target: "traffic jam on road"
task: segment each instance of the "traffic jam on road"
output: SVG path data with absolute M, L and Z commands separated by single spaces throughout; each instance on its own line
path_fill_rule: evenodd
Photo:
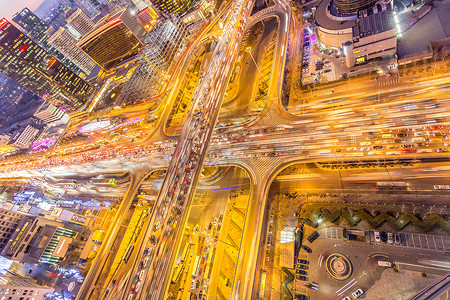
M 235 47 L 231 47 L 232 26 L 237 23 L 243 0 L 236 2 L 231 18 L 224 29 L 224 33 L 215 52 L 215 59 L 211 60 L 210 68 L 211 72 L 205 74 L 193 95 L 197 102 L 192 106 L 195 107 L 186 123 L 175 151 L 160 193 L 161 201 L 159 199 L 151 227 L 152 231 L 146 246 L 154 255 L 149 258 L 150 264 L 150 269 L 147 276 L 143 273 L 143 278 L 136 284 L 131 285 L 130 299 L 139 295 L 140 283 L 151 282 L 150 287 L 146 292 L 153 294 L 158 291 L 165 276 L 161 276 L 168 270 L 164 266 L 169 261 L 172 254 L 172 249 L 167 250 L 165 246 L 174 242 L 176 234 L 174 234 L 177 224 L 184 224 L 186 200 L 190 198 L 192 187 L 191 183 L 198 178 L 211 134 L 215 123 L 221 98 L 222 85 L 227 73 L 222 70 L 229 67 L 226 63 L 230 57 L 227 51 L 235 52 Z M 236 40 L 240 40 L 242 33 L 242 20 L 239 24 Z M 246 5 L 241 14 L 247 14 L 250 6 Z M 142 269 L 136 273 L 138 279 Z

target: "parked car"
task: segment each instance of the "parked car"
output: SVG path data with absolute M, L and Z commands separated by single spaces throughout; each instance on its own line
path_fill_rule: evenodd
M 307 240 L 311 243 L 316 239 L 318 238 L 320 234 L 316 231 L 314 231 L 314 232 L 310 234 L 307 238 Z
M 302 245 L 302 247 L 307 253 L 311 253 L 312 251 L 313 250 L 309 247 L 305 245 Z
M 352 293 L 352 296 L 356 298 L 359 298 L 363 293 L 364 295 L 364 291 L 361 289 L 357 289 L 356 291 Z
M 302 269 L 297 269 L 296 272 L 296 274 L 298 274 L 306 276 L 307 275 L 307 271 L 301 270 Z
M 393 233 L 389 232 L 388 235 L 388 243 L 392 244 L 394 242 L 393 237 Z
M 380 233 L 376 231 L 375 234 L 375 240 L 377 243 L 381 242 Z
M 298 263 L 308 265 L 309 263 L 309 261 L 304 259 L 298 259 Z

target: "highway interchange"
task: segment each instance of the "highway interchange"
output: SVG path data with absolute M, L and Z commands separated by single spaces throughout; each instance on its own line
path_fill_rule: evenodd
M 114 169 L 131 171 L 131 179 L 128 190 L 116 214 L 115 224 L 121 224 L 131 202 L 135 197 L 143 179 L 150 169 L 167 168 L 166 176 L 154 204 L 155 209 L 145 224 L 129 263 L 108 282 L 97 282 L 102 272 L 110 272 L 103 268 L 118 232 L 118 226 L 111 226 L 92 269 L 84 283 L 77 299 L 87 299 L 100 296 L 110 299 L 162 299 L 166 293 L 177 248 L 171 246 L 179 243 L 189 207 L 205 160 L 207 165 L 240 165 L 248 172 L 252 181 L 247 220 L 235 275 L 231 299 L 249 299 L 257 293 L 258 252 L 264 220 L 264 210 L 268 184 L 282 167 L 299 160 L 338 164 L 353 162 L 361 164 L 366 159 L 382 164 L 388 160 L 418 160 L 428 157 L 448 161 L 448 101 L 446 97 L 449 81 L 444 70 L 417 82 L 413 75 L 407 76 L 398 84 L 380 89 L 375 80 L 362 83 L 355 79 L 352 88 L 345 90 L 338 86 L 332 89 L 322 89 L 307 95 L 295 115 L 287 113 L 281 105 L 280 96 L 291 16 L 289 6 L 283 1 L 277 1 L 275 6 L 250 17 L 251 2 L 240 1 L 230 2 L 207 28 L 212 29 L 215 22 L 222 21 L 226 24 L 217 37 L 219 41 L 194 93 L 191 113 L 187 119 L 180 137 L 169 137 L 163 131 L 181 77 L 188 64 L 185 60 L 176 72 L 176 83 L 165 104 L 154 133 L 141 141 L 93 151 L 79 159 L 75 157 L 49 165 L 46 157 L 20 164 L 16 161 L 3 165 L 3 177 L 24 177 L 101 171 Z M 244 125 L 214 129 L 225 90 L 245 31 L 258 21 L 275 16 L 278 20 L 277 41 L 265 108 L 256 120 Z M 145 270 L 137 289 L 136 276 Z M 140 263 L 145 257 L 149 259 L 145 266 Z M 201 44 L 206 39 L 199 38 L 195 45 Z M 156 224 L 159 229 L 153 233 Z

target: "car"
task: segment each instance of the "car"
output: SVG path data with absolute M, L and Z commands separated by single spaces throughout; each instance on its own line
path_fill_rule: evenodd
M 194 290 L 196 286 L 196 283 L 194 279 L 191 283 L 190 288 L 192 290 Z
M 395 244 L 400 244 L 400 237 L 398 233 L 396 233 L 395 236 Z
M 307 238 L 308 242 L 312 243 L 314 240 L 318 238 L 320 234 L 316 231 L 314 231 L 314 232 L 310 234 Z
M 141 282 L 138 282 L 135 287 L 134 291 L 137 292 L 138 292 L 141 284 Z
M 342 300 L 350 300 L 352 299 L 348 296 L 347 296 Z
M 296 270 L 296 274 L 298 274 L 306 276 L 308 274 L 307 271 L 302 270 L 298 269 Z
M 304 281 L 308 281 L 308 278 L 305 276 L 297 275 L 296 278 L 297 280 Z
M 352 296 L 356 298 L 359 298 L 363 293 L 364 295 L 364 291 L 361 289 L 357 289 L 356 291 L 352 293 Z
M 388 234 L 388 243 L 392 244 L 393 242 L 393 235 L 390 231 Z
M 298 270 L 299 269 L 307 270 L 310 268 L 306 265 L 297 265 Z
M 375 234 L 375 241 L 379 243 L 380 241 L 381 243 L 380 233 L 376 231 Z
M 310 298 L 306 295 L 302 294 L 295 294 L 295 299 L 303 300 L 307 300 Z
M 309 263 L 309 261 L 304 259 L 298 259 L 298 263 L 301 264 L 303 264 L 308 265 Z
M 385 243 L 387 242 L 387 234 L 386 232 L 382 232 L 380 233 L 381 241 Z
M 313 250 L 309 247 L 305 245 L 302 245 L 302 247 L 307 253 L 311 253 L 312 251 Z

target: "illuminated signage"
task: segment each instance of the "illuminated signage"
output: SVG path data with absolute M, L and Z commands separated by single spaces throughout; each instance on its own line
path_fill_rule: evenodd
M 114 25 L 120 22 L 122 20 L 119 18 L 116 19 L 109 22 L 109 25 Z
M 74 214 L 71 219 L 70 221 L 78 224 L 84 225 L 86 223 L 87 219 L 86 217 L 76 214 Z
M 0 29 L 4 27 L 8 22 L 4 17 L 0 22 Z

